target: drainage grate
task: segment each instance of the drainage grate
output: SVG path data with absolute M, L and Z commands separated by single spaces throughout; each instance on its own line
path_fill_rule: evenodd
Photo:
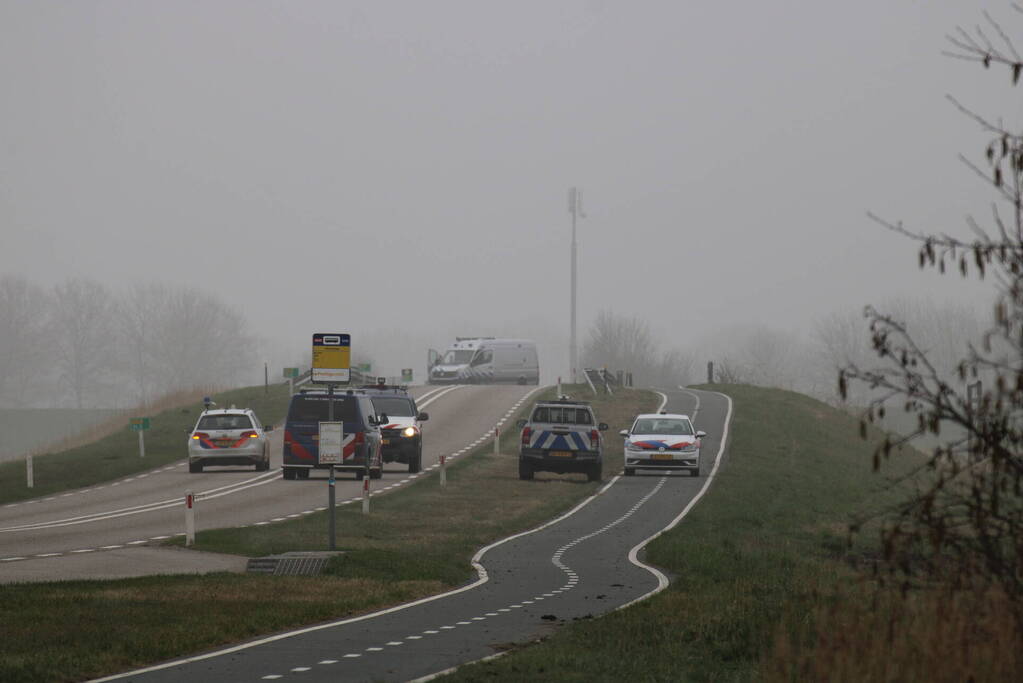
M 247 572 L 274 575 L 287 575 L 291 576 L 302 575 L 317 575 L 321 573 L 331 558 L 343 554 L 342 552 L 320 551 L 318 552 L 293 552 L 258 558 L 251 558 L 247 565 Z

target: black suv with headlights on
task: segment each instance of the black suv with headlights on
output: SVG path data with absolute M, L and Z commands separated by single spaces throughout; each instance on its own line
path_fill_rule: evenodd
M 382 456 L 384 462 L 397 462 L 407 464 L 409 473 L 420 472 L 422 464 L 422 423 L 430 419 L 427 413 L 418 411 L 414 398 L 408 392 L 406 387 L 400 386 L 379 384 L 363 386 L 362 390 L 370 397 L 377 414 L 386 414 L 388 421 L 380 424 L 382 439 Z

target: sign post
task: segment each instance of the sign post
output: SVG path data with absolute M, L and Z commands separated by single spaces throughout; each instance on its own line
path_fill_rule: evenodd
M 140 459 L 145 457 L 144 435 L 144 431 L 150 429 L 150 417 L 132 417 L 129 425 L 131 430 L 138 432 Z
M 326 451 L 324 442 L 320 440 L 318 448 L 320 463 L 330 465 L 328 482 L 329 532 L 329 550 L 336 550 L 335 464 L 340 464 L 343 456 L 343 423 L 334 423 L 334 391 L 337 384 L 350 382 L 350 335 L 345 333 L 314 333 L 312 337 L 312 358 L 311 381 L 328 384 L 328 421 L 320 425 L 322 437 L 325 424 L 328 441 Z
M 299 368 L 295 367 L 290 368 L 283 368 L 283 376 L 288 379 L 289 385 L 289 396 L 294 395 L 294 380 L 299 374 Z
M 190 546 L 194 545 L 195 539 L 195 516 L 194 503 L 195 497 L 192 491 L 187 491 L 185 496 L 186 528 L 186 546 Z
M 413 368 L 406 368 L 401 371 L 403 383 L 413 383 Z

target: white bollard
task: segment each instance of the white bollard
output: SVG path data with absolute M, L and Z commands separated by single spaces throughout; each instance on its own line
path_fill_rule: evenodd
M 26 458 L 27 476 L 27 488 L 34 488 L 33 456 L 30 454 L 28 454 Z
M 194 495 L 191 491 L 187 491 L 185 495 L 186 546 L 192 546 L 195 542 L 195 524 Z
M 362 509 L 363 514 L 368 514 L 369 512 L 370 499 L 369 490 L 369 477 L 368 472 L 364 478 Z
M 145 456 L 144 437 L 144 433 L 143 429 L 138 431 L 139 446 L 140 458 L 144 458 Z
M 446 486 L 446 456 L 441 454 L 440 459 L 440 486 Z
M 494 455 L 499 455 L 500 451 L 500 432 L 498 427 L 495 427 L 494 434 L 494 438 L 493 451 Z

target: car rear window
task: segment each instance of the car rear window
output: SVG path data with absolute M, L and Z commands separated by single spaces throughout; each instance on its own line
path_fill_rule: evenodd
M 328 400 L 326 396 L 299 396 L 292 399 L 287 420 L 291 422 L 323 422 L 329 420 L 328 410 L 329 410 Z M 359 422 L 355 398 L 343 396 L 334 398 L 333 420 L 337 421 L 350 422 Z
M 412 401 L 406 398 L 390 397 L 384 398 L 373 398 L 372 403 L 377 414 L 385 414 L 390 417 L 409 417 L 415 414 Z
M 585 408 L 581 408 L 566 406 L 539 406 L 534 410 L 532 421 L 536 422 L 549 423 L 579 425 L 592 425 L 593 421 L 589 410 Z
M 224 415 L 204 415 L 200 420 L 197 429 L 216 430 L 232 430 L 251 429 L 253 426 L 249 416 L 242 414 L 228 414 Z

